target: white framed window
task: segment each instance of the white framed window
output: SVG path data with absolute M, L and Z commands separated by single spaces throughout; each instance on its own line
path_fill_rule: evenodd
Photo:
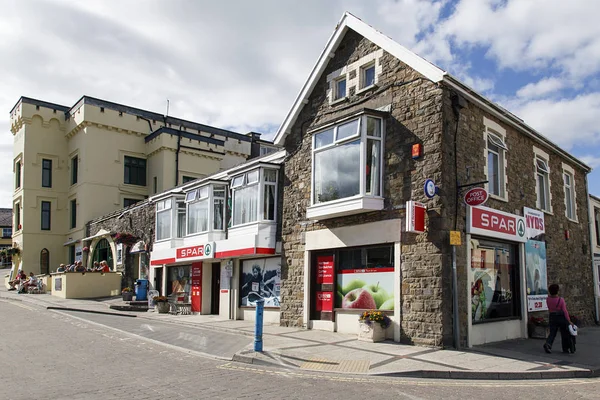
M 347 95 L 347 81 L 345 75 L 341 78 L 336 79 L 333 83 L 333 101 L 339 100 L 345 98 Z
M 187 234 L 190 235 L 208 231 L 209 221 L 209 186 L 205 186 L 195 191 L 197 195 L 192 202 L 188 202 L 187 207 Z
M 383 120 L 378 117 L 365 114 L 320 131 L 313 134 L 313 151 L 312 160 L 313 166 L 312 205 L 358 196 L 381 196 L 381 183 L 383 136 Z
M 360 83 L 359 85 L 360 89 L 365 89 L 375 85 L 376 70 L 375 65 L 375 61 L 374 61 L 360 68 Z
M 507 201 L 507 192 L 506 163 L 508 148 L 505 143 L 506 131 L 497 123 L 484 117 L 484 124 L 485 128 L 484 139 L 486 143 L 486 168 L 485 172 L 488 182 L 487 187 L 489 194 L 499 199 Z
M 569 166 L 563 163 L 562 165 L 563 171 L 563 180 L 565 208 L 565 216 L 569 219 L 573 221 L 577 221 L 576 206 L 576 195 L 575 191 L 574 170 Z
M 224 230 L 225 213 L 226 191 L 226 186 L 213 186 L 213 230 Z
M 171 238 L 172 214 L 171 215 L 172 203 L 171 198 L 159 201 L 156 204 L 156 239 L 157 241 Z
M 233 215 L 232 226 L 236 226 L 261 221 L 275 221 L 277 213 L 277 194 L 278 172 L 277 168 L 271 168 L 264 166 L 237 176 L 232 179 L 232 197 Z
M 536 186 L 536 205 L 538 209 L 550 213 L 552 212 L 551 199 L 551 185 L 550 178 L 549 155 L 540 149 L 533 147 L 534 155 L 534 162 Z

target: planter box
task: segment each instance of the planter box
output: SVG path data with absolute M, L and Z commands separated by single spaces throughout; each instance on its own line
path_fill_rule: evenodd
M 529 324 L 528 323 L 528 328 L 529 338 L 545 339 L 548 337 L 549 333 L 549 327 L 544 326 L 540 326 Z
M 156 308 L 159 314 L 160 313 L 168 313 L 170 310 L 170 304 L 167 302 L 156 302 Z
M 369 325 L 359 320 L 358 340 L 362 341 L 375 342 L 379 342 L 385 340 L 385 330 L 380 324 L 376 323 Z
M 124 292 L 122 293 L 123 301 L 132 301 L 133 299 L 133 292 Z

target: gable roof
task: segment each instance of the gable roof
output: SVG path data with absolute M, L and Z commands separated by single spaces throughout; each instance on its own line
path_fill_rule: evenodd
M 307 100 L 327 66 L 335 51 L 349 29 L 353 30 L 409 66 L 434 83 L 443 82 L 469 100 L 509 125 L 517 129 L 534 140 L 551 148 L 568 159 L 587 172 L 591 171 L 591 168 L 564 150 L 547 138 L 526 124 L 518 117 L 480 94 L 448 73 L 409 50 L 353 15 L 346 12 L 339 22 L 298 95 L 276 134 L 274 141 L 276 145 L 283 146 L 285 140 Z
M 12 227 L 12 209 L 10 208 L 0 208 L 0 227 Z

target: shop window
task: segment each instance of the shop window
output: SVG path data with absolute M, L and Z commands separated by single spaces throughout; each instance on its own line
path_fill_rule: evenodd
M 51 188 L 52 186 L 52 160 L 48 159 L 42 159 L 42 187 Z
M 577 221 L 576 212 L 576 197 L 575 192 L 574 173 L 573 169 L 563 164 L 563 178 L 564 188 L 565 214 L 567 218 L 573 221 Z
M 315 133 L 313 137 L 313 194 L 312 199 L 313 205 L 359 196 L 381 196 L 381 183 L 383 136 L 382 119 L 367 115 L 362 116 Z
M 518 255 L 517 246 L 513 244 L 480 240 L 473 240 L 473 247 L 471 251 L 471 276 L 472 280 L 471 293 L 471 317 L 473 323 L 491 322 L 504 319 L 520 318 L 520 289 Z
M 171 217 L 172 199 L 166 199 L 156 203 L 156 240 L 162 240 L 171 238 L 171 227 L 172 215 Z
M 259 168 L 234 177 L 231 182 L 233 205 L 233 226 L 260 221 L 274 221 L 276 214 L 277 169 Z
M 128 156 L 124 156 L 124 183 L 129 184 L 142 186 L 146 186 L 146 161 L 145 159 Z
M 263 259 L 248 260 L 243 262 L 240 283 L 241 301 L 240 306 L 256 307 L 256 300 L 265 299 L 264 307 L 280 307 L 281 262 L 281 258 L 268 258 Z
M 167 295 L 175 294 L 179 297 L 185 302 L 189 301 L 190 288 L 191 282 L 190 277 L 190 273 L 191 267 L 188 265 L 184 266 L 178 266 L 168 267 L 167 282 Z

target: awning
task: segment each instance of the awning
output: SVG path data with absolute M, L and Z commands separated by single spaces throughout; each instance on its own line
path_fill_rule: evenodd
M 130 251 L 130 255 L 132 253 L 138 253 L 145 252 L 145 243 L 142 241 L 137 241 L 132 247 Z
M 85 241 L 94 240 L 92 239 L 103 237 L 108 235 L 112 235 L 113 232 L 105 230 L 106 229 L 100 229 L 97 233 L 89 237 L 87 237 L 80 240 Z
M 69 238 L 69 240 L 67 242 L 63 243 L 63 246 L 67 246 L 80 242 L 81 239 L 75 239 Z

